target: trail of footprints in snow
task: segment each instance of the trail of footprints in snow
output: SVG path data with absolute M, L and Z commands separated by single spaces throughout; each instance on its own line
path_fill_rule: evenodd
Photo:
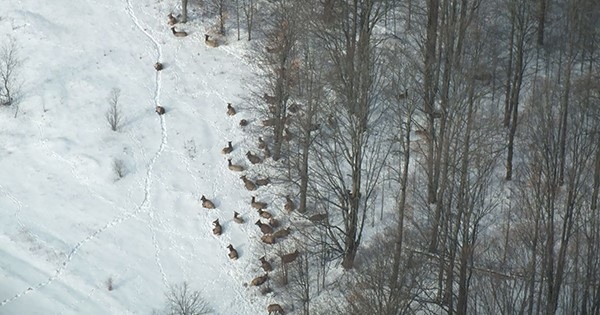
M 46 281 L 38 283 L 0 302 L 1 307 L 16 300 L 24 295 L 44 287 L 50 284 L 62 274 L 77 253 L 81 247 L 109 228 L 121 223 L 126 220 L 138 215 L 145 210 L 150 209 L 150 203 L 149 199 L 153 168 L 156 161 L 163 151 L 167 142 L 167 130 L 165 118 L 161 114 L 160 118 L 161 124 L 161 142 L 159 148 L 150 161 L 146 170 L 146 177 L 144 183 L 144 198 L 134 211 L 129 212 L 117 217 L 100 228 L 76 244 L 71 250 L 64 261 Z M 158 43 L 143 27 L 138 20 L 133 11 L 131 0 L 127 0 L 127 12 L 136 26 L 153 42 L 158 53 L 158 58 L 162 58 L 162 52 Z M 158 255 L 160 250 L 156 241 L 153 228 L 150 226 L 153 231 L 153 238 L 156 252 L 156 259 L 163 278 L 163 282 L 168 286 L 168 281 Z M 156 84 L 154 96 L 155 105 L 159 105 L 161 82 L 160 74 L 157 72 L 155 79 Z M 47 140 L 43 140 L 44 145 Z M 58 155 L 59 158 L 63 158 Z
M 165 148 L 167 143 L 167 132 L 166 121 L 164 115 L 160 115 L 162 137 L 159 149 L 150 162 L 147 171 L 147 175 L 145 185 L 145 196 L 142 204 L 149 210 L 152 210 L 151 203 L 149 199 L 152 174 L 153 167 L 156 161 Z M 148 226 L 152 234 L 152 239 L 155 250 L 155 260 L 161 274 L 165 287 L 169 287 L 168 279 L 161 262 L 160 255 L 161 250 L 156 235 L 156 230 L 154 226 L 157 223 L 152 211 L 148 211 L 147 213 L 152 222 Z M 162 56 L 162 51 L 159 43 L 142 25 L 133 11 L 133 5 L 131 4 L 131 0 L 127 0 L 127 12 L 134 23 L 153 43 L 158 54 L 157 60 L 161 60 Z M 160 105 L 160 92 L 162 87 L 161 74 L 158 70 L 155 75 L 155 87 L 154 100 L 156 106 Z

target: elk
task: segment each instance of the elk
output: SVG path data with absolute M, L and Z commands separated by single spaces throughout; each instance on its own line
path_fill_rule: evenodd
M 188 35 L 187 32 L 181 31 L 177 31 L 176 32 L 175 27 L 170 28 L 172 29 L 172 33 L 173 33 L 175 37 L 186 37 Z
M 246 189 L 250 191 L 252 191 L 256 190 L 257 187 L 255 183 L 250 180 L 246 178 L 246 175 L 244 175 L 240 177 L 244 183 Z
M 265 258 L 265 256 L 264 256 L 260 258 L 259 259 L 261 263 L 261 266 L 265 272 L 269 272 L 273 270 L 272 267 L 272 266 Z
M 296 209 L 296 207 L 294 203 L 289 196 L 288 194 L 286 197 L 286 202 L 284 206 L 284 210 L 289 213 L 290 213 Z
M 263 97 L 267 104 L 271 105 L 275 105 L 277 102 L 277 97 L 268 95 L 266 92 L 263 96 Z
M 285 314 L 283 308 L 278 304 L 271 304 L 267 306 L 267 310 L 269 315 L 274 314 L 284 315 Z
M 215 207 L 214 203 L 210 200 L 208 199 L 203 195 L 201 196 L 202 206 L 205 208 L 210 209 L 214 209 Z
M 293 103 L 288 107 L 288 111 L 292 113 L 296 113 L 300 110 L 300 106 L 302 106 L 298 103 Z
M 219 221 L 217 218 L 214 222 L 213 220 L 213 226 L 214 226 L 212 231 L 214 235 L 221 235 L 222 231 L 222 227 L 219 223 Z
M 169 13 L 168 18 L 168 23 L 170 26 L 174 26 L 177 22 L 177 20 L 173 15 L 172 13 Z
M 299 253 L 297 249 L 294 252 L 287 254 L 281 256 L 282 263 L 285 264 L 290 263 L 296 260 L 299 255 Z
M 265 149 L 266 147 L 266 142 L 261 138 L 263 137 L 258 137 L 258 148 L 261 149 Z
M 244 170 L 244 167 L 240 165 L 238 165 L 232 164 L 232 163 L 231 159 L 228 159 L 228 168 L 233 171 L 240 172 Z
M 252 154 L 249 150 L 246 155 L 249 161 L 253 164 L 257 164 L 262 162 L 262 159 L 257 155 Z
M 408 89 L 407 89 L 402 93 L 398 93 L 396 96 L 397 100 L 402 100 L 406 98 L 407 98 L 408 94 Z
M 263 209 L 267 208 L 267 203 L 261 202 L 256 201 L 256 200 L 255 196 L 252 196 L 251 202 L 251 206 L 256 209 Z
M 273 126 L 277 123 L 278 119 L 276 118 L 269 118 L 271 119 L 262 120 L 262 125 L 265 127 Z
M 238 254 L 236 250 L 235 250 L 231 244 L 230 244 L 225 248 L 229 249 L 229 251 L 228 255 L 231 260 L 237 260 L 238 258 Z
M 269 225 L 273 227 L 274 228 L 280 227 L 279 226 L 279 221 L 276 219 L 272 217 L 270 218 L 269 219 Z
M 268 274 L 266 274 L 262 276 L 259 276 L 255 278 L 251 281 L 251 286 L 259 286 L 265 283 L 268 279 Z
M 264 148 L 264 155 L 265 159 L 270 157 L 271 155 L 271 153 L 268 147 L 268 146 Z
M 245 119 L 241 119 L 239 123 L 240 126 L 243 127 L 247 126 L 250 123 Z
M 156 106 L 155 108 L 155 112 L 159 114 L 157 115 L 161 115 L 165 114 L 165 110 L 164 107 L 160 106 Z
M 228 141 L 228 145 L 221 150 L 221 153 L 224 154 L 228 154 L 232 152 L 233 151 L 232 142 L 233 141 Z
M 276 240 L 274 236 L 271 234 L 266 234 L 261 237 L 261 241 L 265 243 L 270 245 L 274 244 Z
M 281 51 L 281 47 L 277 47 L 265 46 L 265 49 L 267 53 L 276 53 L 280 51 Z
M 268 212 L 261 209 L 258 209 L 257 211 L 260 217 L 267 219 L 268 219 L 272 218 L 272 214 Z
M 265 186 L 269 184 L 270 183 L 270 179 L 268 177 L 264 177 L 266 178 L 259 179 L 258 178 L 255 182 L 257 186 Z
M 217 47 L 219 45 L 216 39 L 212 38 L 211 38 L 209 34 L 205 34 L 205 42 L 207 46 L 212 47 Z
M 236 115 L 236 111 L 233 107 L 231 103 L 228 103 L 227 106 L 227 115 L 231 116 Z
M 328 216 L 327 213 L 319 213 L 321 214 L 316 214 L 309 217 L 308 220 L 314 223 L 322 221 L 327 219 Z
M 244 223 L 244 219 L 242 218 L 238 212 L 234 211 L 234 215 L 233 218 L 234 222 L 239 223 L 237 224 L 241 224 Z
M 285 131 L 284 134 L 283 139 L 287 142 L 291 141 L 294 137 L 294 135 L 287 127 L 283 130 Z
M 288 228 L 282 229 L 279 230 L 273 233 L 273 236 L 276 238 L 282 238 L 287 237 L 290 233 L 291 232 L 289 226 Z
M 262 233 L 265 234 L 271 234 L 273 233 L 273 229 L 267 224 L 262 223 L 259 219 L 255 224 L 256 225 L 260 227 Z
M 163 64 L 159 62 L 156 62 L 154 65 L 155 70 L 159 71 L 163 69 Z

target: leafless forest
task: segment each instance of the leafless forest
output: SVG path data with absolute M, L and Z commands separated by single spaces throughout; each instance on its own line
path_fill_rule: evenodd
M 274 183 L 295 205 L 289 209 L 295 241 L 302 255 L 279 274 L 279 283 L 300 314 L 600 314 L 600 213 L 598 208 L 600 177 L 600 2 L 594 0 L 206 0 L 188 4 L 204 8 L 216 17 L 215 29 L 219 32 L 237 32 L 239 40 L 250 40 L 260 80 L 249 83 L 247 108 L 261 113 L 263 126 L 253 131 L 265 141 L 261 154 L 273 160 Z

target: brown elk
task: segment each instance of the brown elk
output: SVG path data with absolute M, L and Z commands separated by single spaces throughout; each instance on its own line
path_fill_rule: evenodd
M 259 276 L 255 278 L 251 281 L 251 286 L 259 286 L 265 283 L 268 279 L 268 274 L 266 274 L 262 276 Z
M 214 222 L 213 220 L 213 226 L 214 226 L 212 231 L 214 235 L 221 235 L 222 231 L 222 227 L 219 223 L 219 221 L 217 218 Z
M 273 105 L 277 104 L 277 97 L 268 95 L 266 92 L 263 96 L 263 97 L 267 104 L 272 105 Z
M 260 227 L 262 233 L 265 234 L 272 234 L 274 229 L 267 224 L 262 223 L 259 219 L 255 224 L 256 225 Z
M 234 215 L 233 219 L 236 223 L 240 224 L 244 223 L 244 219 L 242 218 L 238 212 L 234 211 Z
M 288 236 L 291 232 L 289 226 L 288 228 L 282 229 L 281 229 L 277 231 L 272 234 L 275 238 L 283 238 Z
M 268 177 L 264 177 L 266 178 L 257 179 L 255 182 L 257 186 L 265 186 L 269 184 L 270 183 L 270 179 Z
M 263 209 L 267 208 L 267 203 L 263 202 L 257 202 L 255 196 L 252 196 L 251 201 L 251 206 L 256 209 Z
M 227 115 L 231 116 L 236 115 L 236 111 L 230 102 L 229 104 L 228 102 L 227 107 Z
M 219 45 L 218 41 L 210 36 L 209 34 L 205 34 L 205 42 L 207 46 L 212 47 L 218 47 Z
M 267 310 L 269 315 L 274 314 L 284 315 L 285 314 L 283 308 L 278 304 L 271 304 L 267 306 Z
M 238 254 L 236 250 L 235 250 L 231 244 L 230 244 L 225 248 L 229 249 L 229 251 L 228 255 L 231 260 L 237 260 L 238 258 Z
M 275 126 L 278 121 L 278 119 L 276 118 L 269 118 L 271 119 L 262 120 L 262 122 L 261 122 L 264 127 Z
M 156 62 L 154 65 L 155 70 L 159 71 L 163 69 L 163 64 L 159 62 Z
M 308 220 L 314 223 L 326 220 L 328 218 L 328 214 L 326 213 L 319 213 L 321 214 L 316 214 L 309 217 Z
M 269 272 L 273 270 L 272 267 L 272 266 L 265 258 L 265 256 L 264 256 L 260 258 L 259 259 L 261 263 L 261 266 L 265 272 Z
M 299 255 L 299 253 L 297 249 L 294 252 L 287 254 L 281 256 L 282 263 L 285 264 L 290 263 L 296 260 Z
M 281 47 L 277 47 L 265 46 L 265 49 L 267 53 L 276 53 L 280 51 L 281 51 Z
M 289 213 L 295 210 L 296 208 L 295 204 L 294 203 L 289 196 L 288 194 L 286 197 L 286 202 L 284 206 L 284 210 Z
M 253 164 L 257 164 L 262 162 L 262 159 L 257 155 L 252 154 L 249 150 L 246 155 L 249 161 Z
M 240 172 L 244 170 L 244 167 L 240 165 L 238 165 L 232 164 L 232 163 L 231 159 L 228 159 L 228 168 L 233 171 Z
M 270 218 L 269 219 L 269 225 L 273 227 L 274 228 L 280 227 L 279 226 L 279 221 L 276 219 L 272 217 Z
M 264 148 L 264 156 L 265 160 L 266 158 L 270 158 L 271 157 L 271 153 L 268 147 L 268 146 Z
M 243 127 L 247 126 L 250 123 L 245 119 L 241 119 L 239 123 L 240 126 Z
M 177 31 L 176 32 L 175 27 L 170 28 L 172 29 L 172 33 L 173 33 L 175 37 L 185 37 L 189 34 L 187 32 L 183 31 Z
M 266 142 L 261 138 L 263 137 L 258 137 L 258 148 L 260 149 L 264 149 L 266 146 Z
M 289 130 L 290 129 L 286 127 L 284 130 L 285 131 L 284 134 L 283 139 L 287 142 L 291 141 L 294 137 L 294 133 Z
M 276 238 L 271 234 L 266 234 L 261 237 L 261 241 L 265 243 L 270 245 L 275 244 Z
M 246 175 L 244 175 L 240 177 L 244 183 L 245 188 L 250 191 L 252 191 L 256 190 L 257 187 L 255 183 L 250 180 L 246 178 Z
M 232 152 L 233 151 L 232 142 L 233 141 L 228 141 L 228 145 L 221 150 L 221 153 L 224 154 L 228 154 Z
M 214 209 L 215 207 L 214 203 L 210 200 L 208 199 L 203 195 L 201 196 L 202 206 L 205 208 L 210 209 Z
M 296 113 L 300 110 L 300 106 L 302 106 L 298 103 L 293 103 L 289 106 L 288 107 L 288 111 L 292 113 Z
M 160 115 L 166 114 L 165 113 L 165 111 L 164 107 L 160 106 L 156 106 L 155 108 L 155 112 L 159 114 Z
M 268 212 L 261 209 L 258 209 L 257 211 L 260 217 L 267 219 L 268 219 L 272 218 L 272 214 Z
M 174 26 L 177 22 L 177 20 L 173 15 L 172 13 L 169 13 L 168 18 L 168 23 L 170 26 Z

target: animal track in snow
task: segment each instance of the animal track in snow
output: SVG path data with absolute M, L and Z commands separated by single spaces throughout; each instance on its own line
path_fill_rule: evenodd
M 144 198 L 134 211 L 126 212 L 107 223 L 80 241 L 74 246 L 60 265 L 47 280 L 33 285 L 22 291 L 0 302 L 1 307 L 17 299 L 26 294 L 33 292 L 50 284 L 60 276 L 68 266 L 82 246 L 89 242 L 108 229 L 138 215 L 142 212 L 150 210 L 151 206 L 150 198 L 154 164 L 164 150 L 167 143 L 167 127 L 164 115 L 160 116 L 161 130 L 161 142 L 158 149 L 149 162 L 146 171 L 146 175 L 143 186 L 144 192 Z M 158 42 L 140 23 L 133 11 L 133 7 L 131 0 L 127 0 L 127 12 L 134 23 L 152 42 L 157 53 L 157 60 L 160 60 L 162 56 L 162 51 Z M 160 70 L 155 73 L 155 80 L 154 101 L 156 107 L 160 104 L 161 89 L 162 85 Z M 168 283 L 162 267 L 158 256 L 161 250 L 157 248 L 156 256 L 157 262 L 163 275 L 163 280 L 167 285 Z M 75 177 L 83 181 L 73 169 L 73 165 L 54 152 L 54 157 L 64 160 L 71 165 Z M 48 146 L 44 137 L 42 138 L 42 145 Z M 41 131 L 41 122 L 38 125 Z M 155 247 L 159 245 L 155 241 Z

